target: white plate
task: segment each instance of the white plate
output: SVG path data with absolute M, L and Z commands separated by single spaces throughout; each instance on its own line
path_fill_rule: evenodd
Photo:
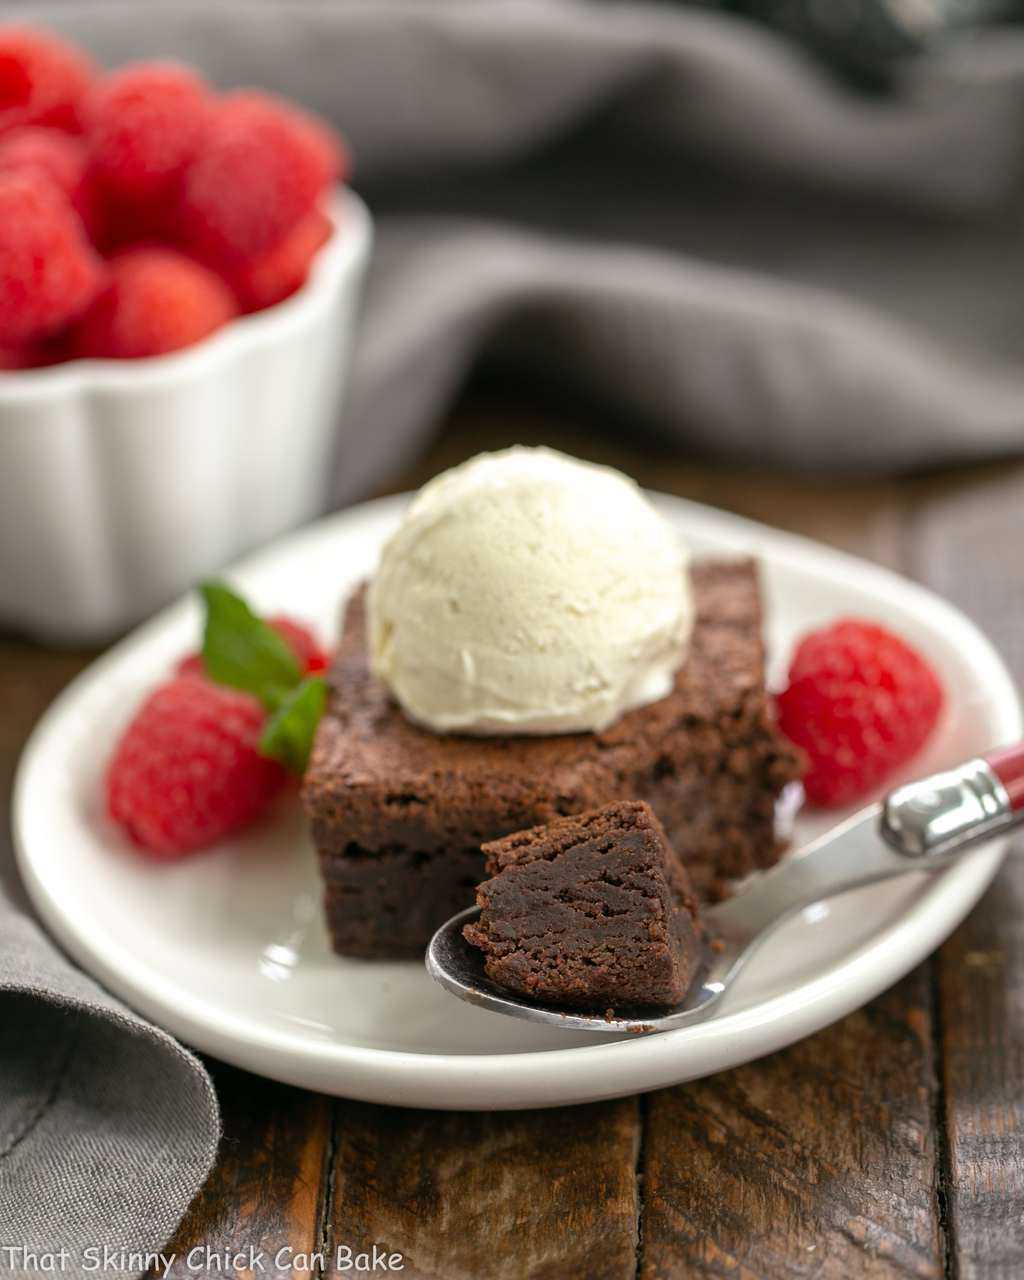
M 21 872 L 40 915 L 71 954 L 125 1001 L 191 1045 L 248 1069 L 312 1089 L 384 1103 L 446 1108 L 518 1108 L 582 1102 L 655 1088 L 719 1071 L 780 1048 L 835 1020 L 889 986 L 940 943 L 973 906 L 999 867 L 1003 846 L 989 845 L 933 880 L 918 873 L 814 907 L 776 934 L 709 1023 L 656 1036 L 612 1041 L 528 1024 L 461 1004 L 434 985 L 418 963 L 341 960 L 330 953 L 322 924 L 315 861 L 293 800 L 258 832 L 171 867 L 147 864 L 127 848 L 101 814 L 99 779 L 110 744 L 142 694 L 197 642 L 199 613 L 189 600 L 161 614 L 101 659 L 67 689 L 42 719 L 21 761 L 13 820 Z M 698 553 L 753 551 L 764 565 L 775 676 L 800 632 L 844 613 L 881 619 L 923 650 L 942 674 L 949 698 L 942 725 L 913 772 L 927 772 L 1021 736 L 1021 708 L 1008 674 L 988 642 L 963 615 L 921 587 L 851 557 L 691 503 L 665 497 L 658 502 Z M 362 506 L 319 524 L 246 561 L 231 577 L 260 607 L 309 617 L 333 635 L 340 599 L 370 568 L 404 501 L 395 498 Z M 817 833 L 829 820 L 802 818 L 797 839 Z

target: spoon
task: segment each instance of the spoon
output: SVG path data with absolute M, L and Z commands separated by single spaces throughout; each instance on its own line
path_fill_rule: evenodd
M 754 953 L 785 919 L 820 900 L 912 871 L 937 871 L 950 867 L 980 845 L 1024 821 L 1024 741 L 895 789 L 882 802 L 871 805 L 763 874 L 754 877 L 731 898 L 701 912 L 708 934 L 714 939 L 703 970 L 681 1003 L 670 1010 L 616 1010 L 614 1016 L 544 1006 L 494 984 L 485 974 L 482 954 L 463 939 L 462 926 L 480 916 L 479 907 L 471 907 L 454 916 L 434 934 L 425 956 L 429 974 L 454 996 L 495 1012 L 564 1028 L 611 1034 L 663 1032 L 705 1021 Z

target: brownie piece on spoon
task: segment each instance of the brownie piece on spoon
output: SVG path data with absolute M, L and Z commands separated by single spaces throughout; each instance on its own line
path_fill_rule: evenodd
M 696 901 L 687 875 L 649 805 L 639 801 L 624 801 L 523 831 L 483 846 L 490 878 L 477 888 L 480 919 L 464 928 L 465 939 L 483 952 L 486 973 L 494 983 L 543 1004 L 582 1009 L 670 1007 L 680 1002 L 695 978 L 700 962 L 700 930 Z

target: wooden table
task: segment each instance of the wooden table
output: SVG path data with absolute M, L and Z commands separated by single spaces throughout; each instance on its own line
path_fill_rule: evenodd
M 817 1277 L 840 1280 L 864 1277 L 1024 1278 L 1024 872 L 1011 862 L 971 917 L 937 954 L 864 1009 L 788 1050 L 712 1079 L 610 1103 L 530 1113 L 445 1113 L 403 1110 L 329 1099 L 271 1083 L 212 1062 L 227 1131 L 219 1164 L 174 1242 L 181 1258 L 192 1248 L 325 1251 L 327 1276 L 351 1274 L 333 1265 L 338 1245 L 369 1251 L 375 1243 L 404 1256 L 403 1276 L 456 1280 L 619 1280 L 626 1277 Z M 1024 469 L 995 467 L 904 481 L 785 477 L 688 464 L 646 442 L 614 447 L 575 423 L 477 400 L 460 408 L 426 460 L 394 485 L 405 488 L 485 446 L 542 441 L 625 468 L 648 485 L 720 506 L 848 549 L 918 577 L 976 613 L 1024 679 L 1024 547 L 1010 534 L 1024 499 Z M 41 710 L 92 654 L 50 652 L 10 642 L 0 644 L 0 789 L 5 795 L 20 746 Z M 1003 584 L 1006 604 L 992 607 Z

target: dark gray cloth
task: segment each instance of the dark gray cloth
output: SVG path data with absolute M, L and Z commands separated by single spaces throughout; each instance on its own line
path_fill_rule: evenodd
M 142 1021 L 67 961 L 27 915 L 7 865 L 0 879 L 0 1274 L 38 1273 L 42 1253 L 67 1248 L 61 1274 L 135 1275 L 145 1267 L 121 1266 L 121 1251 L 158 1248 L 169 1238 L 213 1165 L 219 1134 L 218 1105 L 211 1082 L 201 1063 L 166 1034 Z
M 889 99 L 860 98 L 766 30 L 676 6 L 431 0 L 64 2 L 3 7 L 61 27 L 111 64 L 141 55 L 175 54 L 200 64 L 220 84 L 258 83 L 298 97 L 337 122 L 354 144 L 357 183 L 378 216 L 379 236 L 338 460 L 336 499 L 360 496 L 423 440 L 477 357 L 496 359 L 523 378 L 554 382 L 693 451 L 791 467 L 904 468 L 1021 451 L 1024 408 L 1021 181 L 1024 158 L 1024 36 L 1000 31 L 961 39 L 904 68 Z M 216 1100 L 202 1067 L 161 1033 L 145 1026 L 59 956 L 8 891 L 0 900 L 0 1243 L 157 1248 L 167 1237 L 208 1170 L 217 1138 Z

